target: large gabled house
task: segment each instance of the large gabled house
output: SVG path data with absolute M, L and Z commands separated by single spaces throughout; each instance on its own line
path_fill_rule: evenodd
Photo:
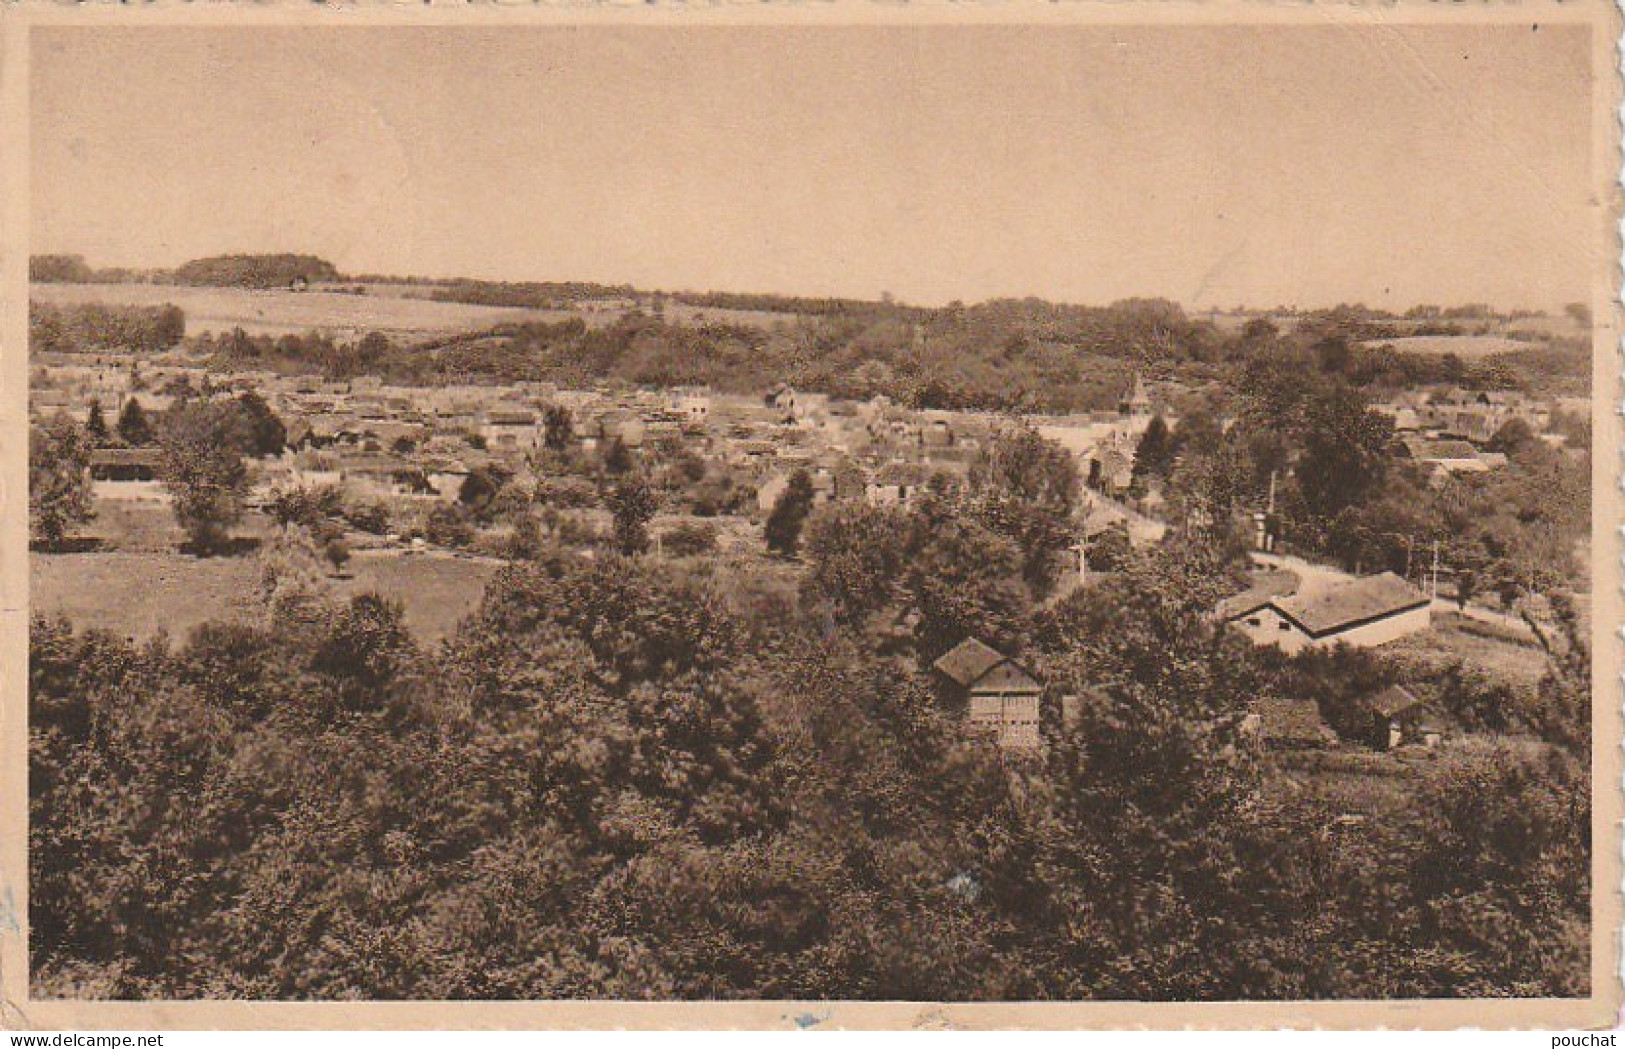
M 1429 596 L 1390 571 L 1301 593 L 1281 597 L 1252 592 L 1221 604 L 1219 615 L 1259 645 L 1276 645 L 1289 654 L 1311 647 L 1326 647 L 1342 642 L 1358 647 L 1374 647 L 1431 627 L 1431 601 Z
M 990 736 L 1002 750 L 1031 751 L 1040 747 L 1039 716 L 1042 687 L 1030 671 L 978 639 L 971 638 L 962 642 L 933 663 L 948 702 L 960 710 L 970 726 Z

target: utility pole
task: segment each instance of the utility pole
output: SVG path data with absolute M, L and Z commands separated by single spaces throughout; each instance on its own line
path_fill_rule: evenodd
M 1430 598 L 1436 602 L 1438 595 L 1439 549 L 1437 538 L 1432 542 L 1432 558 L 1431 571 Z
M 1260 548 L 1267 552 L 1273 552 L 1274 544 L 1274 536 L 1271 530 L 1275 513 L 1277 470 L 1271 470 L 1266 512 L 1262 524 L 1260 542 Z

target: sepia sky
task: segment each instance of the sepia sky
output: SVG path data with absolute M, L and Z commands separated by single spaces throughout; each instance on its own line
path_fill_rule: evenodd
M 1457 303 L 1550 308 L 1590 296 L 1590 43 L 1583 27 L 1470 29 L 994 27 L 792 28 L 35 28 L 32 55 L 32 250 L 85 254 L 93 265 L 164 266 L 223 251 L 302 251 L 327 256 L 344 271 L 529 280 L 594 280 L 652 287 L 896 297 L 920 304 L 1024 294 L 1082 303 L 1158 294 L 1193 306 Z

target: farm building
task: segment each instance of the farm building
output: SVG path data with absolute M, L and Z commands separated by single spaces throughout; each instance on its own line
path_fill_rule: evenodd
M 647 433 L 647 427 L 642 418 L 632 411 L 624 409 L 613 409 L 601 415 L 597 421 L 597 436 L 600 442 L 606 446 L 618 440 L 629 449 L 638 449 L 643 446 Z
M 1475 446 L 1465 440 L 1429 440 L 1412 436 L 1399 441 L 1397 452 L 1398 457 L 1412 459 L 1437 474 L 1482 473 L 1505 466 L 1506 458 L 1503 454 L 1479 451 Z
M 885 507 L 906 506 L 916 499 L 929 481 L 930 471 L 919 464 L 905 463 L 889 463 L 881 468 L 866 482 L 864 495 L 866 501 L 870 506 Z
M 1393 573 L 1387 572 L 1317 589 L 1311 593 L 1280 597 L 1229 603 L 1221 607 L 1219 614 L 1259 645 L 1276 645 L 1289 654 L 1311 647 L 1329 646 L 1340 642 L 1359 647 L 1374 647 L 1431 627 L 1431 603 L 1428 596 Z
M 1416 432 L 1422 428 L 1422 419 L 1416 408 L 1400 404 L 1380 404 L 1372 406 L 1373 410 L 1389 417 L 1393 423 L 1394 430 L 1399 433 Z
M 1370 742 L 1379 749 L 1391 749 L 1406 743 L 1419 743 L 1430 748 L 1436 746 L 1442 738 L 1444 730 L 1442 724 L 1417 697 L 1401 686 L 1395 685 L 1381 691 L 1365 702 L 1372 714 L 1372 733 Z
M 788 417 L 794 414 L 796 403 L 796 392 L 789 384 L 781 383 L 774 386 L 764 397 L 764 404 Z
M 157 448 L 101 448 L 93 450 L 90 459 L 90 473 L 93 481 L 131 482 L 157 480 L 161 464 L 161 454 Z
M 692 387 L 680 387 L 670 391 L 667 396 L 666 409 L 688 422 L 701 423 L 707 420 L 711 412 L 712 398 L 709 389 Z
M 1218 614 L 1221 619 L 1229 622 L 1253 613 L 1266 606 L 1272 600 L 1291 596 L 1299 588 L 1300 582 L 1296 574 L 1286 569 L 1254 569 L 1249 575 L 1249 588 L 1219 602 Z
M 1116 496 L 1127 492 L 1132 483 L 1133 469 L 1133 457 L 1127 452 L 1111 446 L 1098 451 L 1089 464 L 1087 478 L 1090 485 L 1108 494 Z
M 483 423 L 478 431 L 490 449 L 532 451 L 540 446 L 543 432 L 539 426 L 534 412 L 527 408 L 508 406 L 489 409 L 485 414 Z
M 937 660 L 933 666 L 941 677 L 949 701 L 963 712 L 968 723 L 974 728 L 986 731 L 1002 750 L 1034 751 L 1040 746 L 1039 721 L 1041 685 L 1026 669 L 981 641 L 972 638 L 964 641 Z
M 105 448 L 92 450 L 89 471 L 95 496 L 106 499 L 147 500 L 165 501 L 169 497 L 159 478 L 162 461 L 160 451 L 155 448 Z

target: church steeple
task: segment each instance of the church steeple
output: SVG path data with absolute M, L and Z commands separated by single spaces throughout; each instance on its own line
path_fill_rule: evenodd
M 1151 415 L 1151 402 L 1140 373 L 1136 370 L 1131 388 L 1125 395 L 1119 405 L 1119 410 L 1122 415 L 1132 418 L 1147 417 Z

